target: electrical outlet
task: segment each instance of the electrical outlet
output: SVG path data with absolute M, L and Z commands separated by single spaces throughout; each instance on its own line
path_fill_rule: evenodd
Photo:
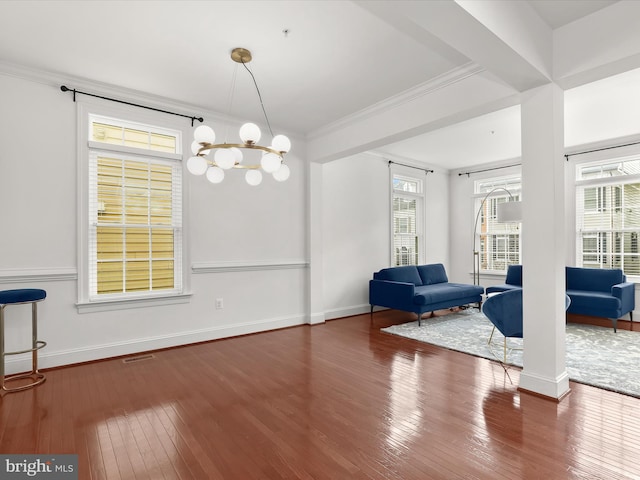
M 222 309 L 223 307 L 223 298 L 216 298 L 215 303 L 215 308 L 218 309 Z

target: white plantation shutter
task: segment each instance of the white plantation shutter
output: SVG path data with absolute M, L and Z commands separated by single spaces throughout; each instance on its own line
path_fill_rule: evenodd
M 417 217 L 418 211 L 416 198 L 405 198 L 399 195 L 395 195 L 393 203 L 394 225 L 394 239 L 393 244 L 395 261 L 395 265 L 414 265 L 418 264 L 419 245 L 417 227 Z
M 475 194 L 474 199 L 474 219 L 482 205 L 476 231 L 475 245 L 479 253 L 480 271 L 490 271 L 503 272 L 507 270 L 508 265 L 521 264 L 520 223 L 501 223 L 497 221 L 497 204 L 513 200 L 504 189 L 508 190 L 516 201 L 521 200 L 521 176 L 509 176 L 492 178 L 476 181 L 474 185 Z M 482 202 L 486 195 L 496 188 L 500 188 L 487 198 L 483 206 Z
M 179 153 L 179 133 L 154 132 L 153 127 L 127 124 L 119 125 L 115 119 L 91 118 L 94 141 L 89 142 L 88 274 L 89 300 L 176 293 L 182 292 L 182 171 Z
M 420 262 L 424 231 L 423 211 L 424 197 L 423 184 L 422 180 L 410 176 L 393 174 L 392 179 L 393 194 L 392 199 L 392 230 L 393 234 L 392 247 L 392 261 L 394 266 L 407 265 L 416 265 Z
M 578 265 L 591 268 L 621 268 L 627 275 L 640 276 L 640 253 L 638 247 L 640 228 L 640 155 L 581 164 L 576 167 L 576 248 Z

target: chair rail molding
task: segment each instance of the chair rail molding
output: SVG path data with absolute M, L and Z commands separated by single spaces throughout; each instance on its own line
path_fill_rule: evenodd
M 0 284 L 21 283 L 46 282 L 53 281 L 73 281 L 77 280 L 77 269 L 74 267 L 59 267 L 55 268 L 36 268 L 14 269 L 0 269 Z
M 270 261 L 264 261 L 246 262 L 234 261 L 212 262 L 194 262 L 192 265 L 192 273 L 197 274 L 217 273 L 226 272 L 241 272 L 248 271 L 271 270 L 296 269 L 305 269 L 309 267 L 309 262 L 305 260 L 272 260 Z

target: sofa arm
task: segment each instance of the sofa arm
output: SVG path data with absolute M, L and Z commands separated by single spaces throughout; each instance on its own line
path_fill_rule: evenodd
M 634 310 L 635 306 L 635 284 L 630 282 L 626 282 L 620 284 L 614 285 L 611 290 L 612 295 L 617 298 L 621 299 L 621 309 L 623 315 L 629 312 Z
M 369 281 L 369 301 L 371 305 L 380 306 L 390 308 L 406 310 L 413 305 L 413 299 L 415 292 L 415 285 L 411 283 L 400 282 L 384 280 L 374 280 Z

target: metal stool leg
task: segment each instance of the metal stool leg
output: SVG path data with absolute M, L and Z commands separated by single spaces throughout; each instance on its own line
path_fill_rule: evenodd
M 37 326 L 37 301 L 24 303 L 32 303 L 32 343 L 31 348 L 24 350 L 12 352 L 5 352 L 4 325 L 4 311 L 6 305 L 0 305 L 0 391 L 13 392 L 22 391 L 40 384 L 46 380 L 46 376 L 42 373 L 38 371 L 38 358 L 37 351 L 47 345 L 46 342 L 38 340 Z M 31 371 L 27 373 L 5 376 L 5 356 L 10 355 L 28 353 L 29 351 L 32 355 L 32 362 Z M 10 388 L 6 386 L 7 382 L 30 378 L 32 382 L 18 387 Z
M 4 313 L 5 305 L 0 305 L 0 391 L 5 390 L 5 350 L 4 327 Z

